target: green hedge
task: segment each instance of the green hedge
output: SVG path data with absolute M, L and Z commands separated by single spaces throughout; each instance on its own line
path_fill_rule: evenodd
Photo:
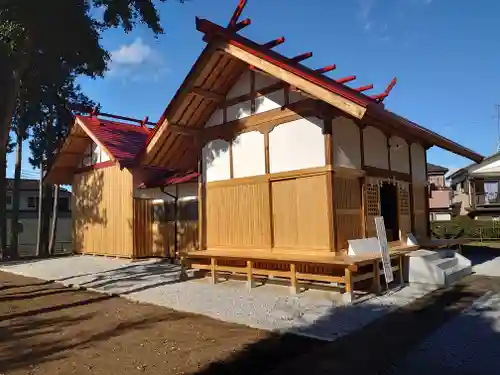
M 431 230 L 434 237 L 441 238 L 455 238 L 486 239 L 500 239 L 500 222 L 491 220 L 474 220 L 466 216 L 458 216 L 449 221 L 439 221 L 431 222 Z

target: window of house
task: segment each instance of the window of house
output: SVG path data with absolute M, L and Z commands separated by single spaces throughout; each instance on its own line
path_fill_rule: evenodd
M 29 208 L 34 208 L 38 207 L 38 197 L 28 197 L 28 199 L 27 204 Z

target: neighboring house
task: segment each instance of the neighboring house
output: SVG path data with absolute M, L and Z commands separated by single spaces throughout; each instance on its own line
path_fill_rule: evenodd
M 376 235 L 374 217 L 384 216 L 388 240 L 404 249 L 409 231 L 426 238 L 429 234 L 428 185 L 426 169 L 426 149 L 437 146 L 479 162 L 482 156 L 410 121 L 386 109 L 382 101 L 389 93 L 395 81 L 382 94 L 368 95 L 364 93 L 369 87 L 352 88 L 344 84 L 353 78 L 334 80 L 325 75 L 332 67 L 313 70 L 300 63 L 305 57 L 288 58 L 271 50 L 279 41 L 259 44 L 237 34 L 236 29 L 219 26 L 207 20 L 197 19 L 196 25 L 208 43 L 156 125 L 151 130 L 146 122 L 123 118 L 118 122 L 105 115 L 76 116 L 75 123 L 45 179 L 51 183 L 73 183 L 75 240 L 76 252 L 130 257 L 171 256 L 192 250 L 232 251 L 235 257 L 258 251 L 272 252 L 277 259 L 282 252 L 311 256 L 345 254 L 349 240 Z
M 445 175 L 448 171 L 448 169 L 440 166 L 429 163 L 427 163 L 427 170 L 429 186 L 429 212 L 431 221 L 435 221 L 450 220 L 452 215 L 452 199 L 453 193 L 450 187 L 446 186 L 445 179 Z
M 500 153 L 496 153 L 477 164 L 472 164 L 455 172 L 448 177 L 452 189 L 454 193 L 453 200 L 454 211 L 461 215 L 468 215 L 474 218 L 495 219 L 500 218 L 500 199 L 499 192 L 500 170 Z
M 39 180 L 21 179 L 19 221 L 22 225 L 22 231 L 19 236 L 19 246 L 20 252 L 26 254 L 33 251 L 37 242 L 39 189 Z M 71 192 L 61 188 L 58 203 L 58 222 L 56 240 L 64 244 L 65 247 L 70 247 L 72 239 L 71 202 Z M 7 178 L 7 191 L 6 200 L 8 233 L 10 233 L 10 219 L 12 216 L 12 200 L 14 179 Z M 10 242 L 10 235 L 8 239 Z

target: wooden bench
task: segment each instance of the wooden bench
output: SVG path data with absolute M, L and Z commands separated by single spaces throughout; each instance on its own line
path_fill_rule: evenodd
M 209 271 L 213 285 L 218 282 L 218 273 L 244 275 L 249 289 L 255 287 L 255 277 L 273 277 L 289 279 L 292 293 L 299 293 L 299 281 L 343 284 L 345 292 L 344 298 L 351 302 L 354 297 L 354 285 L 364 280 L 372 280 L 372 291 L 379 294 L 381 290 L 380 275 L 381 260 L 380 256 L 352 256 L 324 255 L 310 255 L 254 250 L 250 253 L 241 251 L 229 250 L 206 250 L 189 252 L 180 257 L 183 271 L 186 267 Z M 403 269 L 404 255 L 415 248 L 411 247 L 410 249 L 391 251 L 391 258 L 396 261 L 392 268 L 393 272 L 399 272 L 398 279 L 403 283 Z M 321 267 L 341 272 L 314 272 L 315 267 Z M 261 266 L 265 264 L 280 264 L 280 269 L 270 269 Z M 306 271 L 310 268 L 314 271 Z

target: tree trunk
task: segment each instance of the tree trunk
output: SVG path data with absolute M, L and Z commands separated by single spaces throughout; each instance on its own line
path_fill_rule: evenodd
M 60 190 L 60 186 L 58 185 L 54 185 L 53 203 L 52 218 L 49 245 L 49 255 L 53 255 L 55 251 L 56 239 L 57 231 L 58 209 L 58 202 Z
M 19 256 L 18 248 L 19 230 L 19 220 L 20 198 L 21 177 L 22 159 L 22 152 L 24 136 L 24 127 L 20 122 L 17 130 L 16 149 L 16 160 L 12 200 L 12 212 L 10 229 L 11 233 L 10 237 L 9 256 L 12 259 L 17 259 Z
M 6 179 L 6 152 L 0 152 L 0 251 L 2 255 L 7 255 L 7 232 L 6 209 L 7 182 Z
M 40 165 L 39 189 L 38 202 L 37 208 L 38 212 L 37 231 L 37 241 L 36 256 L 43 256 L 42 241 L 42 231 L 43 233 L 42 226 L 43 222 L 42 217 L 43 209 L 42 205 L 43 197 L 43 188 L 44 190 L 43 181 L 43 161 Z
M 42 251 L 40 255 L 41 257 L 45 257 L 49 256 L 49 245 L 50 223 L 50 219 L 52 208 L 52 190 L 49 185 L 43 184 L 43 199 L 41 203 L 42 209 L 42 218 L 41 247 Z

